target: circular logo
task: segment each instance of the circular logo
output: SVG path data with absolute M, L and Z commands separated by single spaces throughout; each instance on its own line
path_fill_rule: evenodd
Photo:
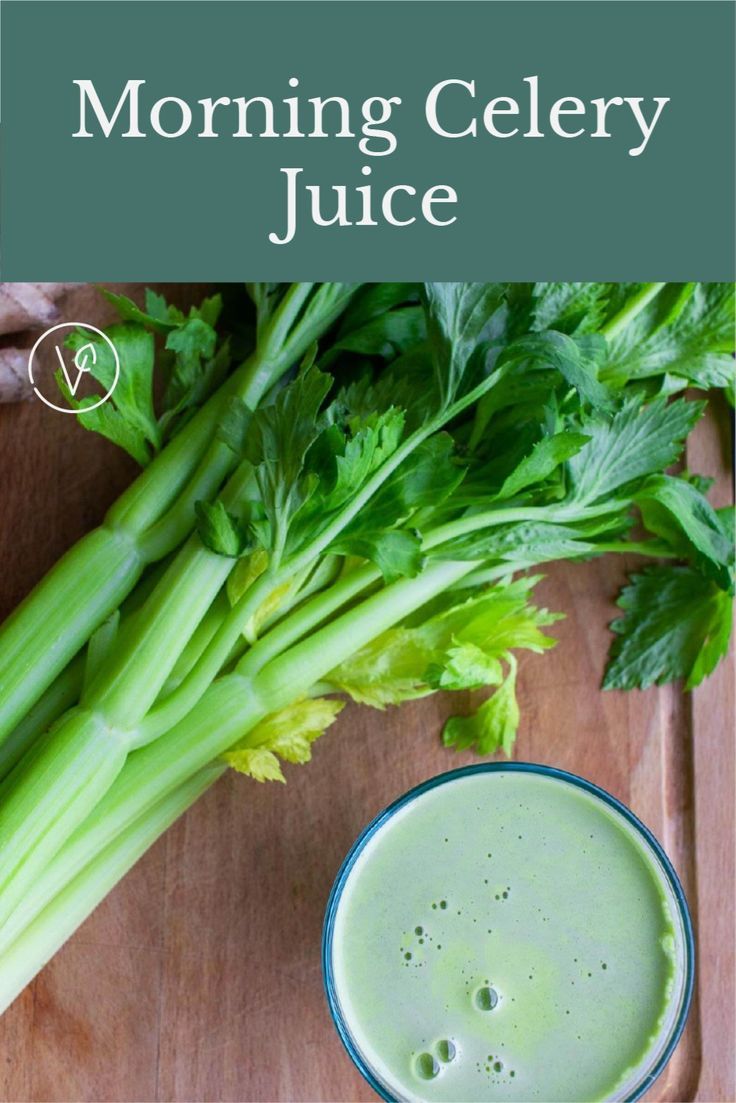
M 86 376 L 90 376 L 100 354 L 98 337 L 102 339 L 112 355 L 114 370 L 112 381 L 103 395 L 84 407 L 84 411 L 91 411 L 102 405 L 112 394 L 118 382 L 120 371 L 119 355 L 112 341 L 102 330 L 88 323 L 76 322 L 64 322 L 51 327 L 38 338 L 29 354 L 28 369 L 29 380 L 37 397 L 51 408 L 66 414 L 75 414 L 80 411 L 73 407 L 60 405 L 42 393 L 34 378 L 34 367 L 37 363 L 39 350 L 49 351 L 57 365 L 64 385 L 72 397 L 76 397 L 81 382 Z M 69 330 L 96 335 L 74 351 L 64 348 L 63 336 L 60 331 Z

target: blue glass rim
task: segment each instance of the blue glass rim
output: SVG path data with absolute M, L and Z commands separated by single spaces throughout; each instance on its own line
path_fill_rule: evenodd
M 695 978 L 695 947 L 692 921 L 684 891 L 676 872 L 662 845 L 648 827 L 624 804 L 606 790 L 576 774 L 543 764 L 520 762 L 483 762 L 462 767 L 436 775 L 415 786 L 397 798 L 374 817 L 355 840 L 339 869 L 331 890 L 326 909 L 322 937 L 322 965 L 323 983 L 330 1012 L 340 1038 L 352 1062 L 372 1089 L 384 1103 L 397 1103 L 378 1080 L 358 1049 L 343 1018 L 335 988 L 332 960 L 332 946 L 336 914 L 347 879 L 358 857 L 368 842 L 397 811 L 426 792 L 459 778 L 475 774 L 501 772 L 535 773 L 571 784 L 597 797 L 623 817 L 647 843 L 658 860 L 671 889 L 681 921 L 685 954 L 684 981 L 678 1014 L 666 1043 L 657 1061 L 623 1103 L 636 1103 L 659 1077 L 673 1054 L 685 1026 L 691 1005 Z

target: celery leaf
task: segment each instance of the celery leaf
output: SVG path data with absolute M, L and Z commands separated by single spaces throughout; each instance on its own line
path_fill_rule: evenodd
M 244 739 L 223 755 L 224 760 L 237 771 L 251 776 L 258 781 L 275 780 L 285 782 L 278 758 L 291 763 L 302 764 L 311 760 L 311 744 L 324 733 L 334 722 L 343 707 L 343 702 L 325 698 L 307 698 L 295 702 L 281 710 L 266 717 L 255 726 Z
M 552 329 L 568 334 L 597 331 L 605 320 L 611 288 L 611 284 L 574 282 L 552 283 L 535 283 L 532 293 L 532 329 L 536 331 Z
M 550 330 L 543 333 L 535 333 L 519 338 L 510 344 L 500 355 L 497 362 L 499 366 L 516 364 L 533 365 L 546 368 L 554 368 L 570 387 L 576 390 L 581 401 L 595 409 L 609 411 L 613 406 L 613 396 L 611 391 L 599 381 L 598 375 L 605 351 L 605 340 L 598 334 L 586 334 L 572 336 Z
M 647 529 L 654 534 L 663 538 L 685 558 L 689 559 L 706 574 L 713 578 L 722 589 L 733 591 L 734 547 L 732 538 L 716 512 L 697 487 L 685 479 L 666 475 L 659 475 L 649 478 L 638 492 L 635 499 Z
M 615 491 L 647 475 L 660 472 L 679 458 L 687 436 L 704 411 L 703 403 L 678 400 L 667 403 L 666 398 L 658 398 L 643 406 L 638 396 L 626 400 L 611 420 L 594 415 L 581 420 L 580 429 L 591 438 L 588 444 L 569 460 L 568 468 L 571 482 L 571 496 L 574 501 L 589 503 L 611 496 Z
M 442 407 L 448 405 L 477 381 L 473 377 L 478 363 L 475 355 L 491 317 L 504 303 L 507 285 L 500 283 L 454 283 L 425 283 L 424 288 L 425 306 L 427 314 L 427 329 L 434 356 L 435 376 Z
M 327 676 L 326 681 L 355 700 L 379 708 L 425 695 L 437 688 L 455 689 L 498 684 L 501 679 L 500 659 L 508 661 L 510 648 L 522 648 L 541 653 L 557 642 L 540 630 L 560 617 L 529 603 L 528 595 L 537 578 L 521 578 L 514 582 L 499 584 L 419 620 L 389 629 L 347 658 Z
M 531 452 L 526 455 L 505 480 L 496 497 L 501 500 L 513 497 L 530 486 L 544 481 L 566 460 L 577 454 L 590 439 L 586 434 L 564 431 L 553 435 L 541 438 L 534 446 Z
M 107 391 L 114 387 L 108 399 L 93 409 L 100 396 L 87 396 L 77 400 L 58 371 L 55 378 L 69 404 L 76 409 L 79 422 L 84 428 L 98 433 L 124 449 L 142 466 L 146 466 L 161 444 L 161 435 L 153 407 L 153 383 L 154 349 L 152 335 L 140 325 L 127 323 L 109 327 L 106 331 L 117 353 L 120 369 L 115 383 L 115 359 L 108 342 L 86 330 L 73 330 L 66 342 L 66 347 L 76 352 L 87 344 L 94 344 L 95 356 L 88 373 Z
M 670 296 L 665 295 L 663 304 L 657 302 L 618 332 L 609 343 L 605 377 L 619 387 L 630 381 L 668 374 L 685 378 L 690 384 L 703 388 L 726 388 L 733 386 L 736 375 L 733 358 L 734 344 L 734 286 L 729 283 L 699 283 L 680 286 L 668 285 Z M 667 308 L 663 317 L 662 307 Z
M 221 500 L 217 498 L 214 502 L 196 501 L 195 506 L 198 523 L 198 530 L 201 540 L 208 549 L 220 555 L 231 557 L 239 557 L 252 549 L 253 545 L 248 533 L 237 517 L 228 512 Z
M 473 747 L 479 755 L 490 755 L 501 749 L 509 757 L 514 744 L 519 723 L 520 715 L 516 694 L 516 681 L 517 663 L 513 656 L 508 655 L 509 671 L 501 686 L 469 717 L 451 717 L 445 725 L 443 732 L 443 744 L 461 751 Z
M 733 598 L 691 567 L 656 565 L 632 576 L 617 602 L 624 613 L 609 626 L 615 634 L 603 683 L 605 689 L 642 689 L 684 678 L 687 689 L 691 689 L 712 672 L 728 650 L 731 629 Z

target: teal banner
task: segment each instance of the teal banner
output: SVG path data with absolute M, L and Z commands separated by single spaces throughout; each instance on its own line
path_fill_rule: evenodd
M 734 276 L 734 6 L 728 2 L 657 0 L 650 2 L 421 2 L 30 2 L 7 0 L 2 7 L 2 124 L 1 275 L 5 280 L 472 279 L 645 280 L 728 279 Z

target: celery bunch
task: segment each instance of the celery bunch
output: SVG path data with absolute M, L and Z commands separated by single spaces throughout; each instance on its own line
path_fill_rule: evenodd
M 693 686 L 711 671 L 727 648 L 733 587 L 732 521 L 709 505 L 701 476 L 669 474 L 705 404 L 678 395 L 685 387 L 733 390 L 732 289 L 724 285 L 500 284 L 380 284 L 366 287 L 250 285 L 257 316 L 254 352 L 206 398 L 222 374 L 211 303 L 184 319 L 153 299 L 146 314 L 121 300 L 124 325 L 114 332 L 129 383 L 106 418 L 79 410 L 82 423 L 117 440 L 149 465 L 97 532 L 76 546 L 9 621 L 0 637 L 5 739 L 0 755 L 0 1005 L 5 1006 L 167 825 L 229 766 L 260 780 L 283 780 L 282 762 L 308 762 L 311 744 L 333 721 L 345 696 L 380 709 L 430 692 L 488 686 L 492 692 L 473 717 L 450 720 L 443 735 L 446 745 L 510 753 L 520 718 L 515 689 L 517 649 L 545 650 L 555 642 L 544 630 L 558 618 L 531 601 L 538 564 L 635 550 L 659 561 L 626 588 L 605 684 L 631 687 L 683 677 Z M 153 413 L 151 330 L 161 333 L 175 359 L 162 416 Z M 44 622 L 59 634 L 49 655 Z

